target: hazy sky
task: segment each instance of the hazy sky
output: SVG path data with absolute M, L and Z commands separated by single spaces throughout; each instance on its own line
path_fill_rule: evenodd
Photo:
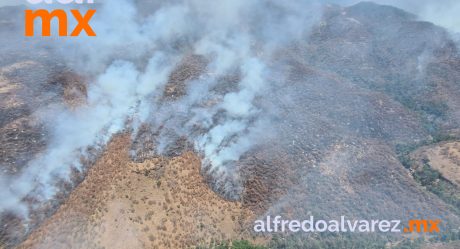
M 460 32 L 460 0 L 373 0 L 374 2 L 396 6 L 418 15 L 419 15 L 421 19 L 426 20 L 447 28 L 451 30 L 451 31 Z M 0 0 L 0 6 L 19 4 L 28 2 L 25 0 Z M 348 5 L 359 2 L 361 0 L 323 0 L 329 2 L 334 2 L 343 5 Z

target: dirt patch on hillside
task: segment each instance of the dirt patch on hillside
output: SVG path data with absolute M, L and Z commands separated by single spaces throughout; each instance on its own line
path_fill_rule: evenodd
M 414 153 L 414 157 L 420 159 L 427 160 L 430 166 L 434 169 L 440 172 L 443 177 L 448 180 L 452 183 L 460 187 L 460 142 L 457 141 L 453 142 L 446 142 L 442 143 L 432 146 L 424 147 L 420 149 Z
M 190 151 L 173 158 L 156 158 L 139 163 L 131 162 L 129 155 L 129 135 L 120 135 L 113 139 L 102 156 L 89 171 L 87 177 L 72 193 L 58 211 L 30 236 L 19 248 L 185 248 L 215 240 L 224 240 L 248 237 L 248 232 L 245 228 L 250 227 L 250 221 L 254 214 L 240 203 L 225 200 L 210 190 L 200 174 L 200 159 Z
M 204 57 L 196 55 L 189 55 L 184 58 L 179 64 L 176 69 L 172 72 L 167 83 L 165 87 L 164 95 L 166 99 L 174 100 L 186 94 L 186 82 L 198 79 L 201 74 L 205 72 L 206 67 L 207 63 L 208 63 Z
M 62 96 L 62 102 L 66 104 L 68 107 L 73 108 L 80 106 L 86 103 L 87 93 L 87 81 L 84 77 L 69 70 L 64 70 L 50 76 L 49 83 L 58 87 L 60 96 Z

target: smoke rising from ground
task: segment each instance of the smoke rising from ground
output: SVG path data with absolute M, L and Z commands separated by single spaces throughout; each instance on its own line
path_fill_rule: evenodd
M 74 110 L 62 107 L 46 111 L 42 118 L 47 120 L 54 134 L 47 149 L 28 164 L 17 178 L 3 177 L 1 183 L 1 199 L 0 212 L 11 211 L 25 217 L 32 206 L 23 200 L 32 197 L 38 204 L 51 199 L 60 190 L 55 186 L 58 181 L 68 181 L 72 170 L 82 170 L 81 158 L 89 156 L 86 151 L 89 147 L 102 149 L 112 136 L 127 128 L 136 130 L 141 125 L 147 123 L 159 132 L 157 149 L 159 153 L 175 142 L 178 137 L 185 136 L 203 157 L 203 165 L 216 179 L 216 186 L 231 197 L 238 197 L 238 175 L 233 163 L 260 140 L 263 132 L 269 132 L 269 118 L 262 106 L 257 105 L 257 99 L 262 97 L 266 91 L 271 91 L 274 74 L 270 63 L 273 50 L 278 45 L 305 38 L 309 28 L 316 21 L 317 5 L 300 2 L 283 4 L 267 1 L 260 2 L 248 1 L 164 1 L 160 8 L 152 7 L 151 15 L 141 16 L 138 9 L 145 8 L 129 0 L 106 1 L 91 24 L 98 36 L 94 38 L 80 38 L 55 45 L 68 59 L 67 64 L 90 78 L 87 100 L 86 104 Z M 186 56 L 202 56 L 206 61 L 206 71 L 197 78 L 186 83 L 185 94 L 173 99 L 165 99 L 163 94 L 171 73 Z M 230 75 L 238 80 L 231 84 L 224 79 Z M 227 85 L 232 89 L 217 90 Z
M 163 153 L 181 137 L 186 137 L 203 157 L 203 166 L 215 178 L 217 187 L 233 198 L 237 198 L 240 190 L 236 161 L 271 132 L 269 111 L 257 101 L 271 91 L 276 91 L 276 83 L 282 81 L 273 64 L 273 54 L 277 48 L 306 38 L 310 27 L 317 21 L 321 12 L 320 4 L 309 1 L 292 1 L 284 3 L 272 1 L 197 1 L 165 1 L 158 5 L 138 4 L 133 0 L 116 0 L 104 2 L 91 24 L 98 35 L 95 39 L 83 37 L 56 44 L 56 49 L 61 50 L 74 70 L 90 76 L 87 104 L 75 110 L 70 110 L 64 107 L 47 111 L 43 118 L 49 121 L 53 136 L 47 150 L 32 160 L 18 178 L 1 177 L 0 213 L 8 209 L 26 217 L 30 207 L 23 199 L 31 195 L 39 201 L 49 200 L 57 193 L 56 182 L 60 180 L 68 181 L 72 168 L 82 171 L 81 158 L 87 156 L 86 149 L 91 146 L 102 149 L 114 134 L 129 128 L 137 132 L 137 128 L 146 123 L 158 132 L 157 153 Z M 206 62 L 205 71 L 197 78 L 187 82 L 183 94 L 167 100 L 164 95 L 170 75 L 181 62 L 191 56 L 202 56 Z M 448 5 L 438 5 L 433 1 L 425 1 L 426 4 L 382 0 L 377 2 L 392 4 L 411 10 L 430 20 L 441 20 L 446 27 L 455 27 L 456 18 L 448 15 L 438 19 L 438 9 L 455 10 L 459 5 L 450 0 Z M 152 14 L 142 15 L 139 10 L 146 10 Z M 228 77 L 237 79 L 232 82 Z

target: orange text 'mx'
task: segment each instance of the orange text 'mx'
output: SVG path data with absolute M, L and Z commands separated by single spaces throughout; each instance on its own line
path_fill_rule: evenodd
M 59 31 L 59 36 L 68 36 L 68 27 L 67 13 L 63 10 L 55 10 L 51 12 L 43 9 L 40 9 L 35 11 L 31 10 L 25 10 L 25 36 L 34 36 L 34 20 L 38 17 L 40 17 L 42 21 L 42 36 L 51 36 L 51 20 L 56 17 L 58 19 Z M 80 35 L 81 31 L 85 31 L 88 36 L 96 36 L 96 34 L 90 26 L 89 22 L 93 16 L 96 12 L 96 10 L 88 10 L 84 16 L 77 10 L 73 9 L 71 12 L 78 23 L 70 35 L 74 37 Z

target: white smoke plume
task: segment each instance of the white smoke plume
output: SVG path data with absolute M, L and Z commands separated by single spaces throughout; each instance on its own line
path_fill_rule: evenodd
M 269 118 L 263 108 L 257 104 L 257 100 L 273 87 L 274 71 L 271 64 L 273 51 L 278 45 L 306 39 L 310 26 L 314 24 L 319 16 L 318 6 L 308 1 L 295 1 L 291 2 L 230 0 L 220 1 L 205 0 L 179 1 L 164 1 L 150 9 L 147 15 L 139 14 L 143 7 L 132 0 L 114 0 L 104 2 L 91 23 L 98 37 L 84 37 L 57 44 L 55 48 L 62 51 L 68 59 L 68 65 L 92 79 L 89 83 L 87 104 L 75 110 L 69 110 L 64 107 L 54 110 L 46 110 L 44 117 L 53 129 L 53 135 L 47 149 L 28 164 L 17 178 L 2 176 L 0 183 L 0 213 L 8 210 L 26 218 L 31 207 L 24 199 L 32 195 L 39 203 L 52 199 L 57 192 L 56 181 L 68 181 L 72 169 L 82 170 L 80 159 L 85 156 L 87 148 L 93 147 L 102 149 L 112 136 L 127 128 L 136 130 L 141 124 L 147 123 L 160 131 L 157 148 L 159 153 L 175 141 L 169 135 L 186 137 L 203 157 L 203 164 L 216 179 L 217 184 L 232 196 L 238 194 L 238 176 L 233 167 L 235 161 L 261 140 L 261 134 L 269 128 Z M 186 84 L 186 94 L 174 100 L 164 100 L 163 93 L 171 73 L 187 55 L 201 55 L 207 60 L 206 73 Z M 225 76 L 234 75 L 239 79 L 233 90 L 220 92 L 215 90 Z M 236 182 L 227 182 L 219 177 L 229 178 Z

